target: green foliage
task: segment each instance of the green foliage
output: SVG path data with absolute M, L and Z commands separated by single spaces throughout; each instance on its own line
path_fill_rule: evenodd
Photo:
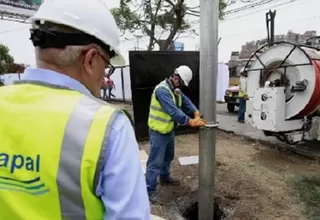
M 10 73 L 23 73 L 26 67 L 26 65 L 22 64 L 13 63 L 10 67 L 9 66 L 7 72 Z
M 195 7 L 189 7 L 184 1 L 186 0 L 120 0 L 120 6 L 111 10 L 111 11 L 115 18 L 117 23 L 123 34 L 127 32 L 134 33 L 139 32 L 144 36 L 149 36 L 149 41 L 148 50 L 152 50 L 155 44 L 159 45 L 161 49 L 167 49 L 173 40 L 183 33 L 197 34 L 195 30 L 191 28 L 192 23 L 188 20 L 192 17 L 200 17 L 200 11 L 199 6 Z M 220 9 L 219 17 L 221 21 L 224 17 L 224 11 L 227 6 L 226 0 L 220 0 L 219 11 Z M 168 34 L 164 44 L 160 44 L 160 40 L 164 33 Z
M 6 46 L 2 44 L 0 44 L 0 74 L 6 73 L 10 68 L 14 61 L 13 57 L 9 54 L 9 48 Z
M 298 177 L 293 180 L 293 185 L 296 190 L 297 190 L 298 194 L 298 196 L 304 204 L 306 209 L 305 211 L 306 217 L 306 218 L 311 220 L 314 219 L 319 219 L 320 213 L 320 176 L 300 176 L 302 177 Z

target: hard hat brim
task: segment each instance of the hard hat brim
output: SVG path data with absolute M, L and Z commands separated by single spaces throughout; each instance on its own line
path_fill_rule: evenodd
M 126 61 L 124 57 L 120 51 L 118 50 L 114 50 L 116 54 L 116 56 L 111 59 L 110 62 L 113 66 L 124 66 L 126 63 Z

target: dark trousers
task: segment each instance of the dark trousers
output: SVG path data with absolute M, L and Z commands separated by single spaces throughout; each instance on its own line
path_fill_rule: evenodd
M 146 179 L 147 189 L 149 194 L 156 191 L 157 179 L 160 174 L 160 180 L 167 180 L 170 176 L 170 167 L 171 163 L 174 158 L 174 132 L 167 134 L 162 134 L 153 130 L 149 130 L 150 146 L 150 152 L 149 157 L 147 162 Z
M 239 105 L 238 116 L 238 121 L 240 122 L 244 122 L 245 118 L 246 104 L 246 98 L 245 100 L 242 96 L 239 101 Z
M 109 88 L 108 91 L 108 98 L 111 99 L 111 95 L 114 99 L 115 97 L 114 93 L 113 95 L 112 92 L 113 88 Z

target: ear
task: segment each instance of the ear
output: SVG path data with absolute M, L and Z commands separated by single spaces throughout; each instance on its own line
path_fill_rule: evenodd
M 96 64 L 96 61 L 95 56 L 97 56 L 97 52 L 96 49 L 92 48 L 93 49 L 90 49 L 85 53 L 83 63 L 85 69 L 88 74 L 89 75 L 93 75 L 93 70 Z

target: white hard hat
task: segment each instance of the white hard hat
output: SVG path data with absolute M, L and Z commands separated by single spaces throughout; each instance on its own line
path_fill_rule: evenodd
M 185 65 L 183 65 L 179 66 L 179 67 L 175 69 L 175 73 L 179 75 L 183 81 L 186 86 L 188 86 L 190 81 L 192 80 L 192 71 L 189 67 Z
M 121 55 L 119 46 L 120 42 L 119 28 L 117 26 L 115 20 L 107 6 L 106 0 L 46 0 L 41 5 L 35 15 L 29 19 L 33 24 L 37 21 L 43 22 L 47 21 L 53 23 L 65 25 L 95 37 L 115 52 L 116 56 L 111 59 L 111 65 L 124 65 L 125 63 L 124 57 Z

